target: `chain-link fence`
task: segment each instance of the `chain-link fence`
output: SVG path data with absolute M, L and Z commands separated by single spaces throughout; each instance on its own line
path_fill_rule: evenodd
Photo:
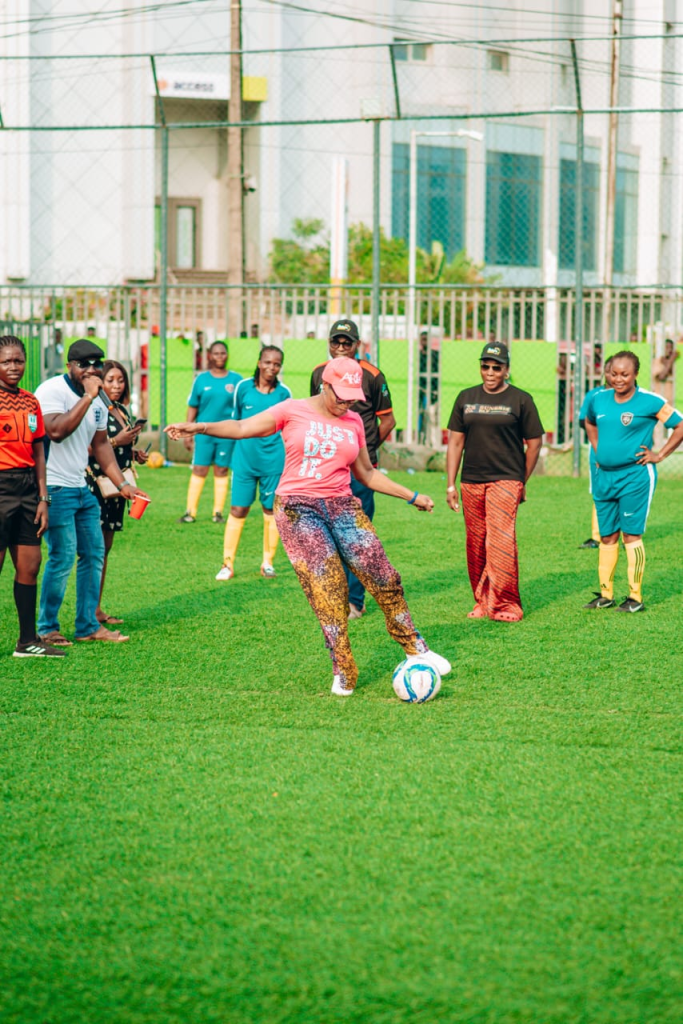
M 229 119 L 231 52 L 204 46 L 228 12 L 215 4 L 203 20 L 179 15 L 171 33 L 109 37 L 102 23 L 79 40 L 79 56 L 69 56 L 67 42 L 48 32 L 0 59 L 0 144 L 5 175 L 0 311 L 4 325 L 30 340 L 30 383 L 61 369 L 68 340 L 88 333 L 132 369 L 137 407 L 159 426 L 183 414 L 193 375 L 206 364 L 206 347 L 217 338 L 230 340 L 232 368 L 251 374 L 262 341 L 284 345 L 286 379 L 296 395 L 306 394 L 311 368 L 325 358 L 328 324 L 342 314 L 358 321 L 370 357 L 380 363 L 389 381 L 402 439 L 439 444 L 456 390 L 477 380 L 477 346 L 494 337 L 512 345 L 513 380 L 538 398 L 550 445 L 571 446 L 580 394 L 599 380 L 606 356 L 631 344 L 642 359 L 640 382 L 676 399 L 676 358 L 683 329 L 683 166 L 678 144 L 680 38 L 671 33 L 649 37 L 622 36 L 615 59 L 613 37 L 561 39 L 417 40 L 387 28 L 381 44 L 359 43 L 356 29 L 341 28 L 333 48 L 320 32 L 311 45 L 306 26 L 272 18 L 272 7 L 257 4 L 246 16 L 239 121 Z M 230 205 L 235 176 L 229 155 L 238 145 L 239 214 Z M 330 246 L 340 231 L 346 242 L 341 276 Z M 238 268 L 230 255 L 236 234 L 242 241 Z M 345 162 L 340 184 L 333 171 L 335 157 Z M 253 40 L 278 41 L 257 51 Z

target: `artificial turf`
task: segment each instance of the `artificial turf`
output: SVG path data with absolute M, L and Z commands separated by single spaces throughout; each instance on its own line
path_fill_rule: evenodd
M 645 614 L 582 611 L 595 585 L 596 552 L 577 550 L 589 532 L 590 509 L 585 480 L 534 478 L 519 523 L 525 621 L 514 625 L 467 620 L 472 601 L 465 570 L 462 519 L 446 510 L 440 474 L 395 477 L 434 494 L 438 504 L 432 517 L 381 497 L 375 524 L 402 576 L 414 617 L 430 644 L 455 663 L 436 700 L 422 706 L 404 706 L 392 695 L 391 672 L 400 656 L 375 605 L 351 629 L 361 673 L 358 693 L 346 701 L 330 697 L 331 672 L 317 625 L 280 550 L 276 580 L 260 579 L 261 515 L 254 510 L 246 525 L 232 582 L 213 581 L 221 562 L 222 528 L 210 522 L 211 496 L 205 493 L 196 525 L 175 523 L 184 506 L 187 469 L 142 472 L 153 502 L 141 523 L 128 521 L 112 552 L 105 607 L 124 616 L 132 639 L 125 645 L 75 645 L 62 662 L 9 658 L 16 637 L 9 559 L 0 582 L 2 857 L 0 1017 L 4 1024 L 81 1024 L 86 1020 L 135 1024 L 299 1024 L 431 1024 L 679 1024 L 681 1019 L 680 850 L 680 654 L 683 535 L 679 519 L 683 484 L 667 480 L 658 488 L 646 540 Z M 72 633 L 74 604 L 70 585 L 61 626 Z M 617 595 L 625 594 L 625 557 L 621 553 Z

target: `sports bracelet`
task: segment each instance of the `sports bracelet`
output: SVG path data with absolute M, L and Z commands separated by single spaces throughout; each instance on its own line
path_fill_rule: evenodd
M 419 495 L 419 494 L 418 490 L 413 494 L 412 498 L 407 500 L 407 503 L 411 505 L 415 503 L 416 500 Z
M 128 482 L 124 479 L 119 485 L 115 485 L 117 486 L 117 490 L 120 491 L 126 486 L 127 486 Z

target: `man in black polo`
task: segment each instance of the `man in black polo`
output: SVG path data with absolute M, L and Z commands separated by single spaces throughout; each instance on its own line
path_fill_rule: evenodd
M 385 377 L 376 366 L 364 359 L 359 359 L 362 375 L 362 388 L 367 400 L 363 402 L 356 402 L 351 408 L 360 415 L 363 421 L 369 458 L 373 466 L 377 465 L 378 449 L 391 432 L 395 425 L 390 393 Z M 341 319 L 332 324 L 329 334 L 329 349 L 330 359 L 342 356 L 358 359 L 358 349 L 361 341 L 357 324 L 350 319 Z M 361 618 L 365 611 L 365 589 L 360 582 L 350 571 L 346 570 L 349 587 L 349 619 Z M 373 520 L 375 508 L 374 492 L 360 483 L 351 474 L 351 488 L 354 495 L 358 497 L 368 518 Z M 311 375 L 310 394 L 315 395 L 321 391 L 324 363 L 317 366 Z

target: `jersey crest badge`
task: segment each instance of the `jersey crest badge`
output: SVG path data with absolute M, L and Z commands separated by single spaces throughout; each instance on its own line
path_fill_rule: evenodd
M 621 422 L 624 426 L 628 426 L 632 421 L 634 417 L 632 412 L 623 412 L 620 417 Z
M 34 434 L 37 429 L 38 423 L 37 419 L 37 415 L 33 414 L 29 414 L 27 418 L 29 430 Z
M 235 384 L 229 383 L 225 385 L 225 388 L 226 392 L 230 393 L 234 392 L 235 388 Z

